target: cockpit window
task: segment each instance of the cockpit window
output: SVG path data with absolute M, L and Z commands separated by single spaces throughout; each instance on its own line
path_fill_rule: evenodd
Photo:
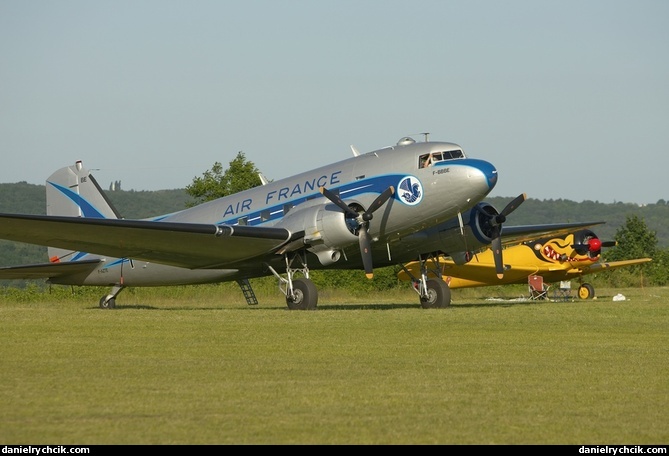
M 451 151 L 447 151 L 443 152 L 443 156 L 444 160 L 449 159 L 464 158 L 464 153 L 460 150 L 453 150 Z
M 424 154 L 419 157 L 419 168 L 423 168 L 434 165 L 435 163 L 448 160 L 464 158 L 464 153 L 460 150 L 453 150 L 447 151 L 433 152 L 429 154 Z

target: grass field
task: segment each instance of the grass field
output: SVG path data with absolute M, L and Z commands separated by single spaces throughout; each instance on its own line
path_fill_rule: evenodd
M 421 310 L 411 290 L 361 298 L 322 292 L 317 311 L 288 311 L 278 292 L 261 298 L 259 306 L 246 306 L 237 288 L 210 286 L 155 290 L 127 290 L 119 297 L 115 311 L 96 307 L 101 293 L 0 295 L 0 444 L 598 444 L 669 444 L 669 288 L 597 290 L 597 300 L 570 302 L 532 302 L 512 300 L 526 290 L 512 287 L 453 291 L 454 304 L 448 309 Z M 612 295 L 625 294 L 626 301 L 613 302 Z

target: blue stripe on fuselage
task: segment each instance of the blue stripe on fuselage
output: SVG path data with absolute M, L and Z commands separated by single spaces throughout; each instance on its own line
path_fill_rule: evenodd
M 325 197 L 318 191 L 295 199 L 287 200 L 283 203 L 265 207 L 261 210 L 237 215 L 231 218 L 227 218 L 217 223 L 219 224 L 236 225 L 241 217 L 246 217 L 248 225 L 256 225 L 281 219 L 284 215 L 284 206 L 294 207 L 299 205 L 308 200 Z M 353 198 L 369 193 L 380 194 L 390 186 L 396 186 L 398 181 L 405 176 L 403 175 L 392 174 L 373 177 L 373 178 L 355 181 L 336 187 L 328 188 L 331 190 L 338 190 L 341 198 Z M 261 214 L 267 214 L 270 216 L 262 218 Z

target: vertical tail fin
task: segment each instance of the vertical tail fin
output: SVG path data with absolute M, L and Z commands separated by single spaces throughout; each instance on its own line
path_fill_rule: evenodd
M 46 215 L 102 218 L 121 218 L 118 212 L 102 190 L 93 176 L 88 169 L 84 168 L 81 161 L 77 161 L 75 165 L 62 168 L 54 172 L 46 181 Z M 48 247 L 48 254 L 51 262 L 72 261 L 76 252 L 69 250 Z

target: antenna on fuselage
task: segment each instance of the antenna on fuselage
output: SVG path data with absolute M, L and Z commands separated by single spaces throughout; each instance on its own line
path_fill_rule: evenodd
M 360 155 L 359 151 L 354 147 L 356 146 L 350 145 L 350 147 L 354 156 L 356 156 L 356 157 Z
M 428 142 L 429 132 L 424 132 L 419 134 L 425 135 L 424 136 L 425 140 L 425 142 Z

